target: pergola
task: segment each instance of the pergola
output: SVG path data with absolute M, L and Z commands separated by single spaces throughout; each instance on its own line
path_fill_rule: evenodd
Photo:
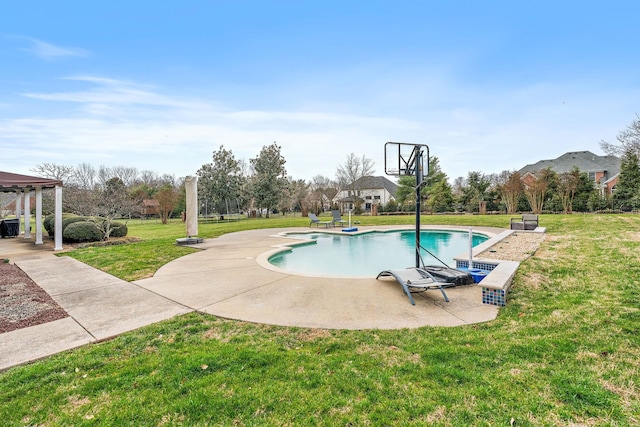
M 55 217 L 54 250 L 62 250 L 62 190 L 63 182 L 59 180 L 48 179 L 0 171 L 0 192 L 9 193 L 16 193 L 16 215 L 20 223 L 20 232 L 24 230 L 24 238 L 31 238 L 30 224 L 31 206 L 31 194 L 35 191 L 36 203 L 36 233 L 35 244 L 43 244 L 42 235 L 43 220 L 42 219 L 42 189 L 51 188 L 55 189 Z

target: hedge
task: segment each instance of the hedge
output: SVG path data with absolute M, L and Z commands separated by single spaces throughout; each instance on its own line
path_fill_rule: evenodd
M 82 221 L 78 222 L 74 222 L 68 225 L 63 231 L 63 241 L 74 243 L 98 241 L 102 240 L 103 234 L 94 222 L 90 221 Z

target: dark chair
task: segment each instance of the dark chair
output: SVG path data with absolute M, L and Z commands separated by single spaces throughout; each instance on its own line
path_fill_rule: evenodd
M 510 228 L 513 230 L 535 230 L 538 226 L 538 214 L 524 214 L 519 218 L 511 218 L 510 223 Z
M 333 220 L 331 221 L 334 228 L 336 223 L 340 224 L 340 226 L 344 226 L 347 222 L 341 218 L 340 212 L 337 210 L 333 210 L 332 213 Z

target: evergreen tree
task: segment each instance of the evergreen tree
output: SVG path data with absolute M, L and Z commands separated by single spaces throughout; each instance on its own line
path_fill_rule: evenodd
M 640 209 L 640 165 L 638 155 L 632 150 L 627 150 L 622 157 L 620 175 L 619 181 L 615 188 L 614 197 L 618 207 L 623 210 Z
M 269 146 L 264 146 L 256 159 L 249 159 L 254 171 L 251 181 L 252 194 L 257 208 L 264 208 L 267 212 L 266 216 L 269 217 L 269 213 L 276 207 L 287 184 L 286 171 L 285 166 L 286 161 L 281 154 L 281 147 L 274 143 Z

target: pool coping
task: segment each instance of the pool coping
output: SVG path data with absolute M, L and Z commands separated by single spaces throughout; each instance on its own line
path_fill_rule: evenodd
M 477 285 L 460 286 L 446 289 L 451 302 L 445 302 L 439 292 L 427 292 L 414 295 L 415 305 L 411 305 L 401 286 L 394 279 L 309 277 L 266 269 L 257 260 L 262 255 L 291 242 L 291 238 L 283 237 L 283 232 L 300 232 L 307 227 L 249 230 L 226 234 L 191 246 L 201 250 L 174 260 L 160 268 L 153 277 L 132 282 L 136 285 L 197 311 L 225 318 L 256 323 L 293 327 L 354 330 L 415 328 L 427 326 L 438 327 L 454 327 L 490 321 L 496 318 L 500 308 L 482 303 L 482 289 Z M 497 235 L 505 229 L 474 226 L 474 231 Z M 468 227 L 442 226 L 426 226 L 421 228 L 468 230 Z M 411 229 L 403 226 L 363 227 L 363 229 Z

